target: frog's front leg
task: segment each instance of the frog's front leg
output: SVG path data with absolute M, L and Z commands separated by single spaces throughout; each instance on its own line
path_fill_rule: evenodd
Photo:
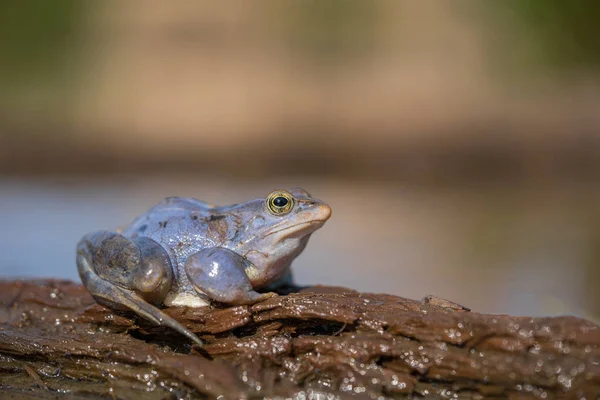
M 245 270 L 253 265 L 248 260 L 228 249 L 219 247 L 204 249 L 190 256 L 187 260 L 184 268 L 189 279 L 196 289 L 216 301 L 229 304 L 252 304 L 273 296 L 272 292 L 260 294 L 254 290 Z
M 260 290 L 275 291 L 282 288 L 295 288 L 300 287 L 294 283 L 294 275 L 292 274 L 292 270 L 288 268 L 285 274 L 280 278 L 264 286 L 260 286 Z
M 126 308 L 159 325 L 167 326 L 179 332 L 198 344 L 203 345 L 202 341 L 193 333 L 150 303 L 159 304 L 163 301 L 171 286 L 173 277 L 172 265 L 166 251 L 155 241 L 146 237 L 140 237 L 132 240 L 114 232 L 100 231 L 84 236 L 77 246 L 77 264 L 79 273 L 84 285 L 97 301 L 112 308 Z

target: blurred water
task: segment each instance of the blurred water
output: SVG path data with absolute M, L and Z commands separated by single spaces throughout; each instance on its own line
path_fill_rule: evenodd
M 294 264 L 296 280 L 302 284 L 325 284 L 352 287 L 363 291 L 386 292 L 417 299 L 430 294 L 450 299 L 482 312 L 533 315 L 574 314 L 594 319 L 600 314 L 599 297 L 600 227 L 598 194 L 588 189 L 509 190 L 429 189 L 405 187 L 388 183 L 349 183 L 329 180 L 295 179 L 276 181 L 237 181 L 222 179 L 155 177 L 124 177 L 116 180 L 0 180 L 0 276 L 5 277 L 56 277 L 78 280 L 74 260 L 74 245 L 84 233 L 99 229 L 111 229 L 127 223 L 164 197 L 173 195 L 190 196 L 218 204 L 241 202 L 254 197 L 263 197 L 275 188 L 303 187 L 332 206 L 333 216 L 323 229 L 314 234 L 308 247 Z

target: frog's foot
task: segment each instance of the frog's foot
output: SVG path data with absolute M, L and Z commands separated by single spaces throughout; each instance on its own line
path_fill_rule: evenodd
M 196 290 L 207 295 L 213 300 L 228 304 L 253 304 L 273 296 L 276 293 L 259 293 L 253 290 L 252 285 L 245 271 L 248 267 L 252 266 L 250 262 L 232 251 L 224 248 L 208 248 L 200 251 L 190 256 L 185 263 L 185 271 L 190 281 L 194 286 Z
M 422 299 L 422 303 L 436 306 L 445 309 L 449 311 L 472 311 L 468 308 L 459 304 L 446 299 L 441 298 L 433 295 L 427 295 Z
M 133 241 L 117 233 L 101 231 L 85 236 L 79 243 L 77 249 L 77 265 L 80 276 L 85 287 L 99 303 L 112 308 L 125 308 L 133 311 L 142 317 L 156 324 L 169 327 L 181 333 L 199 345 L 204 344 L 196 335 L 150 303 L 159 304 L 163 300 L 170 288 L 172 281 L 172 268 L 168 256 L 165 251 L 159 244 L 148 238 L 138 238 Z
M 280 296 L 275 292 L 269 292 L 261 293 L 253 291 L 250 294 L 252 298 L 249 302 L 244 304 L 252 305 L 261 302 L 270 298 Z

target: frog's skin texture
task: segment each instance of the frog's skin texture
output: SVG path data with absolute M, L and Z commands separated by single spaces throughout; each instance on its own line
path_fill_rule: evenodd
M 83 236 L 77 247 L 77 265 L 82 282 L 99 303 L 118 309 L 128 309 L 157 324 L 171 327 L 198 344 L 203 344 L 198 337 L 158 308 L 164 306 L 207 306 L 212 301 L 230 304 L 251 304 L 274 295 L 270 290 L 291 280 L 290 264 L 304 249 L 311 234 L 322 226 L 330 216 L 331 210 L 327 204 L 313 198 L 303 189 L 273 191 L 266 199 L 257 199 L 230 206 L 216 207 L 192 198 L 170 197 L 155 206 L 120 232 L 100 231 Z

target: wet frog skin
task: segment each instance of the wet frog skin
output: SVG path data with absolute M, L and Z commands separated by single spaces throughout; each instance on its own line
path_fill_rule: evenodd
M 203 344 L 196 335 L 159 309 L 163 306 L 185 306 L 196 307 L 207 306 L 213 301 L 229 304 L 252 304 L 274 295 L 270 290 L 291 281 L 290 264 L 305 248 L 311 234 L 322 226 L 332 214 L 328 205 L 310 196 L 305 190 L 297 188 L 289 191 L 276 190 L 264 199 L 257 199 L 230 206 L 216 207 L 192 198 L 169 197 L 138 218 L 120 232 L 98 231 L 85 235 L 77 245 L 77 268 L 83 284 L 99 303 L 115 309 L 128 309 L 157 324 L 167 326 L 179 332 L 198 344 Z

